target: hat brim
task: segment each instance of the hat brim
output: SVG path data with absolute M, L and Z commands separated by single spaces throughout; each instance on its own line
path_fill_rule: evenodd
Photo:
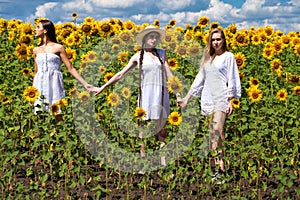
M 166 32 L 163 30 L 156 28 L 148 28 L 141 31 L 141 32 L 137 34 L 136 39 L 137 44 L 140 46 L 142 46 L 143 40 L 143 39 L 145 36 L 146 35 L 151 32 L 157 32 L 160 36 L 158 43 L 159 43 L 165 38 Z

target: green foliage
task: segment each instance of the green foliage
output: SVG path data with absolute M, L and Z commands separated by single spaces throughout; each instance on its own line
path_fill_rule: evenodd
M 230 50 L 235 53 L 241 52 L 246 56 L 245 67 L 240 70 L 245 75 L 242 84 L 241 104 L 226 121 L 224 131 L 226 139 L 223 146 L 226 171 L 226 183 L 220 186 L 212 184 L 211 179 L 212 173 L 211 160 L 215 157 L 206 151 L 206 138 L 208 121 L 199 112 L 199 99 L 193 98 L 189 104 L 190 109 L 183 113 L 176 104 L 175 95 L 171 94 L 171 111 L 179 111 L 184 121 L 177 127 L 167 123 L 166 128 L 168 132 L 167 142 L 173 149 L 169 155 L 181 155 L 177 159 L 170 161 L 166 167 L 159 167 L 142 175 L 121 170 L 122 166 L 115 167 L 110 165 L 114 159 L 130 163 L 138 161 L 121 156 L 122 151 L 114 146 L 120 147 L 123 151 L 139 154 L 141 141 L 145 144 L 145 151 L 149 153 L 159 150 L 161 144 L 154 135 L 140 140 L 137 136 L 140 130 L 134 112 L 137 105 L 138 83 L 138 69 L 133 70 L 128 76 L 96 97 L 92 96 L 85 104 L 80 101 L 79 96 L 70 97 L 67 92 L 76 87 L 80 93 L 84 90 L 67 71 L 63 64 L 62 68 L 68 105 L 63 108 L 63 121 L 57 122 L 55 116 L 45 113 L 44 117 L 36 116 L 32 111 L 33 107 L 23 98 L 23 91 L 32 84 L 32 76 L 21 74 L 24 67 L 34 71 L 33 58 L 22 60 L 18 59 L 15 54 L 17 39 L 8 41 L 9 31 L 2 31 L 0 38 L 0 91 L 2 92 L 0 110 L 0 198 L 5 199 L 45 199 L 63 197 L 67 199 L 101 199 L 105 197 L 112 197 L 117 193 L 124 193 L 123 199 L 136 199 L 152 195 L 164 199 L 182 199 L 187 197 L 204 199 L 209 197 L 217 199 L 263 199 L 262 193 L 269 191 L 270 198 L 289 199 L 300 197 L 299 182 L 299 146 L 300 104 L 299 97 L 291 93 L 295 85 L 278 77 L 271 69 L 269 60 L 262 56 L 263 45 L 248 45 Z M 80 68 L 82 63 L 81 56 L 92 50 L 100 52 L 99 57 L 111 47 L 110 41 L 98 36 L 90 36 L 83 39 L 81 45 L 76 48 L 77 58 L 72 62 L 88 82 L 97 85 L 104 85 L 104 75 L 109 72 L 116 73 L 125 66 L 117 59 L 117 55 L 109 54 L 111 58 L 107 64 L 100 59 L 88 64 L 87 70 Z M 179 66 L 174 73 L 180 77 L 184 84 L 182 95 L 186 94 L 197 73 L 196 61 L 187 57 L 183 58 L 170 50 L 167 57 L 178 59 Z M 281 59 L 287 72 L 299 75 L 299 57 L 288 47 L 275 57 Z M 259 87 L 263 92 L 263 100 L 253 103 L 245 91 L 249 88 L 249 80 L 253 77 L 260 81 Z M 106 102 L 111 91 L 119 93 L 121 103 L 115 107 Z M 280 101 L 276 98 L 277 90 L 286 89 L 289 95 L 285 101 Z M 124 84 L 132 91 L 129 99 L 122 97 L 122 91 Z M 97 68 L 102 65 L 108 70 L 103 74 L 99 73 Z M 106 141 L 110 141 L 106 149 L 98 150 Z M 182 147 L 185 152 L 180 152 L 178 147 Z M 250 188 L 247 192 L 243 193 L 244 188 Z M 129 58 L 134 51 L 128 51 Z M 108 158 L 107 154 L 116 155 Z M 147 162 L 141 158 L 140 163 Z M 190 141 L 188 147 L 183 146 Z M 178 133 L 183 136 L 178 138 Z M 203 48 L 203 42 L 199 42 Z M 4 101 L 7 97 L 9 102 Z M 36 39 L 33 44 L 37 44 Z

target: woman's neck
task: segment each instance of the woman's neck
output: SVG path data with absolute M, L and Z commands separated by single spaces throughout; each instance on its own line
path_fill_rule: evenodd
M 154 52 L 155 50 L 155 48 L 144 48 L 144 51 L 149 52 Z

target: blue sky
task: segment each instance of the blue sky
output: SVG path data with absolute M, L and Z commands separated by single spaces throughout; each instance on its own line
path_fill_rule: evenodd
M 219 22 L 224 28 L 232 23 L 237 25 L 239 29 L 245 28 L 247 29 L 251 26 L 257 27 L 271 25 L 275 30 L 279 29 L 285 32 L 294 31 L 300 31 L 300 22 L 299 18 L 300 8 L 300 0 L 55 0 L 51 1 L 43 0 L 33 0 L 29 1 L 19 0 L 0 0 L 0 18 L 11 19 L 13 18 L 31 22 L 38 17 L 47 17 L 55 23 L 63 23 L 72 20 L 71 14 L 75 11 L 78 15 L 78 21 L 82 21 L 87 16 L 93 17 L 96 20 L 106 20 L 110 18 L 118 18 L 123 21 L 130 20 L 138 24 L 147 23 L 151 23 L 156 19 L 160 20 L 161 24 L 164 25 L 174 18 L 177 22 L 177 25 L 184 27 L 188 23 L 192 25 L 196 24 L 199 16 L 207 16 L 212 21 Z

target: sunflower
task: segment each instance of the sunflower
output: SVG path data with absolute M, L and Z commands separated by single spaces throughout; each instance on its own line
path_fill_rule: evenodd
M 107 22 L 102 22 L 99 26 L 99 28 L 101 36 L 106 37 L 112 35 L 110 34 L 114 32 L 113 26 L 109 23 Z
M 97 59 L 97 53 L 94 51 L 91 51 L 87 52 L 87 61 L 90 62 L 95 62 Z
M 178 67 L 178 60 L 175 58 L 170 58 L 169 60 L 168 58 L 168 63 L 170 67 L 172 70 L 176 70 Z
M 176 20 L 173 19 L 169 21 L 169 25 L 173 27 L 176 25 Z
M 127 30 L 134 30 L 136 26 L 135 23 L 130 20 L 128 20 L 124 22 L 123 25 L 124 29 Z
M 23 94 L 26 100 L 30 102 L 31 103 L 32 103 L 38 98 L 40 94 L 37 88 L 33 86 L 28 86 L 30 87 L 26 88 Z
M 231 104 L 232 104 L 233 108 L 240 108 L 240 104 L 241 104 L 240 100 L 236 98 L 234 98 L 230 100 Z
M 288 95 L 287 91 L 284 89 L 282 89 L 278 91 L 276 95 L 277 99 L 279 99 L 281 101 L 285 101 Z
M 182 119 L 181 115 L 177 112 L 173 112 L 168 116 L 168 120 L 170 124 L 175 126 L 179 126 L 182 121 Z
M 118 94 L 114 92 L 112 92 L 112 93 L 108 95 L 107 99 L 109 104 L 112 106 L 116 106 L 120 103 L 120 99 Z
M 78 14 L 75 12 L 72 13 L 72 18 L 75 19 L 78 17 Z
M 78 97 L 81 103 L 86 103 L 90 98 L 90 94 L 86 91 L 82 91 L 84 92 L 80 92 L 78 95 Z
M 288 79 L 288 82 L 294 84 L 300 84 L 300 76 L 294 75 L 290 75 Z
M 50 107 L 51 114 L 56 115 L 59 113 L 60 109 L 59 105 L 57 104 L 52 104 Z
M 272 71 L 277 73 L 281 71 L 282 69 L 282 65 L 281 60 L 276 58 L 277 59 L 272 60 L 271 65 L 271 67 Z
M 69 90 L 68 93 L 71 98 L 77 96 L 79 93 L 77 88 L 73 88 Z
M 0 91 L 0 99 L 2 99 L 3 93 L 4 92 Z
M 174 76 L 173 76 L 169 78 L 167 83 L 168 85 L 168 90 L 169 92 L 174 94 L 179 93 L 182 91 L 182 87 L 183 87 L 182 83 L 179 79 L 178 77 Z
M 200 54 L 201 54 L 202 47 L 201 47 L 199 43 L 194 43 L 196 44 L 192 44 L 190 47 L 189 45 L 188 52 L 190 56 L 196 56 Z
M 175 51 L 177 55 L 184 58 L 187 54 L 187 48 L 185 46 L 181 45 L 180 45 L 176 47 Z
M 212 22 L 210 25 L 210 30 L 218 28 L 221 28 L 220 24 L 217 22 Z
M 146 112 L 143 108 L 139 107 L 138 106 L 135 110 L 134 116 L 138 118 L 139 119 L 145 118 L 146 116 Z
M 106 72 L 106 68 L 103 66 L 99 66 L 98 72 L 99 71 L 102 75 Z
M 120 47 L 120 45 L 118 44 L 113 44 L 112 47 L 112 51 L 117 52 L 119 51 Z
M 275 41 L 273 43 L 273 49 L 276 54 L 280 54 L 283 50 L 283 44 L 281 42 Z
M 93 18 L 89 16 L 84 19 L 84 23 L 92 24 L 94 22 L 94 18 Z
M 299 56 L 300 56 L 300 44 L 299 44 L 297 45 L 296 45 L 294 49 L 294 53 Z
M 22 45 L 18 45 L 15 50 L 15 55 L 16 53 L 17 58 L 27 60 L 25 59 L 29 59 L 30 52 L 28 48 L 25 44 L 20 44 Z
M 68 105 L 68 101 L 64 98 L 61 99 L 56 103 L 60 106 L 67 106 Z
M 267 42 L 267 38 L 268 40 L 266 33 L 262 32 L 259 33 L 260 41 L 263 43 Z
M 121 44 L 120 38 L 118 37 L 112 37 L 111 39 L 110 37 L 110 42 L 113 44 Z
M 30 75 L 31 74 L 31 70 L 28 68 L 23 68 L 22 70 L 22 74 L 25 76 Z
M 264 48 L 263 51 L 263 57 L 267 59 L 271 59 L 274 55 L 274 51 L 272 49 L 268 48 Z
M 114 75 L 114 73 L 110 72 L 108 73 L 104 76 L 104 81 L 105 83 L 109 81 Z
M 239 46 L 247 46 L 249 43 L 249 37 L 246 33 L 245 31 L 240 31 L 236 33 L 234 38 L 235 44 L 237 44 Z
M 159 27 L 160 27 L 160 21 L 157 19 L 155 19 L 153 23 L 154 26 Z
M 10 98 L 8 97 L 4 97 L 2 100 L 2 104 L 4 105 L 9 103 L 10 102 Z
M 284 35 L 284 33 L 280 30 L 276 30 L 274 35 L 280 37 Z
M 71 30 L 67 28 L 63 29 L 59 35 L 63 38 L 66 39 L 69 35 L 70 37 L 71 31 Z
M 101 113 L 97 113 L 96 115 L 98 119 L 101 119 L 105 116 Z
M 27 23 L 22 24 L 20 28 L 21 30 L 20 32 L 23 34 L 28 35 L 32 35 L 34 30 L 34 29 L 33 25 L 29 22 L 25 22 Z
M 251 89 L 250 87 L 247 91 L 248 95 L 252 102 L 259 102 L 262 98 L 263 95 L 261 90 L 256 87 L 252 87 Z
M 119 36 L 121 42 L 125 44 L 129 44 L 133 43 L 134 39 L 133 38 L 133 34 L 129 31 L 123 31 Z
M 20 43 L 22 43 L 26 45 L 30 45 L 33 41 L 33 39 L 31 35 L 21 35 L 20 40 L 19 39 Z
M 291 40 L 289 36 L 287 35 L 283 35 L 281 38 L 282 43 L 286 46 L 288 46 L 290 44 Z
M 110 62 L 111 58 L 111 57 L 108 53 L 104 53 L 101 55 L 101 59 L 102 61 L 108 63 L 106 62 Z
M 14 31 L 10 31 L 8 36 L 8 40 L 13 41 L 15 39 L 15 35 L 16 35 Z
M 260 83 L 258 79 L 251 77 L 249 81 L 250 87 L 258 87 L 259 83 Z
M 258 35 L 253 35 L 252 38 L 252 44 L 257 45 L 259 45 L 261 42 L 260 36 Z
M 197 24 L 200 25 L 201 28 L 205 28 L 209 23 L 209 18 L 205 16 L 200 16 L 202 17 L 199 17 Z
M 293 94 L 298 95 L 296 96 L 300 96 L 300 86 L 295 86 L 293 89 Z
M 235 54 L 235 57 L 238 68 L 241 69 L 245 66 L 245 62 L 246 58 L 245 55 L 240 52 L 239 52 Z
M 122 90 L 122 96 L 127 99 L 131 96 L 131 91 L 128 87 L 124 87 Z
M 290 44 L 292 45 L 290 46 L 296 46 L 300 44 L 300 38 L 298 37 L 294 37 L 296 38 L 293 38 Z M 296 54 L 300 55 L 297 53 L 296 53 Z
M 89 35 L 92 28 L 90 24 L 84 23 L 82 23 L 80 27 L 80 29 L 85 35 Z
M 82 62 L 80 65 L 80 69 L 85 70 L 88 68 L 88 63 L 86 62 Z
M 195 40 L 199 41 L 203 41 L 204 40 L 204 36 L 202 32 L 198 32 L 194 33 L 194 36 L 193 36 Z
M 73 62 L 76 58 L 76 50 L 70 48 L 66 48 L 66 50 L 67 56 L 70 62 Z
M 65 39 L 65 44 L 69 46 L 72 46 L 76 43 L 75 40 L 74 36 L 70 35 L 66 37 L 68 38 Z
M 239 77 L 241 82 L 243 82 L 245 75 L 245 73 L 243 72 L 239 72 Z
M 264 30 L 264 31 L 269 39 L 270 38 L 271 38 L 274 33 L 274 31 L 272 27 L 270 26 L 266 26 Z
M 118 60 L 122 63 L 120 64 L 124 64 L 127 63 L 129 58 L 128 57 L 128 52 L 126 52 L 122 51 L 124 52 L 119 52 L 118 55 Z

